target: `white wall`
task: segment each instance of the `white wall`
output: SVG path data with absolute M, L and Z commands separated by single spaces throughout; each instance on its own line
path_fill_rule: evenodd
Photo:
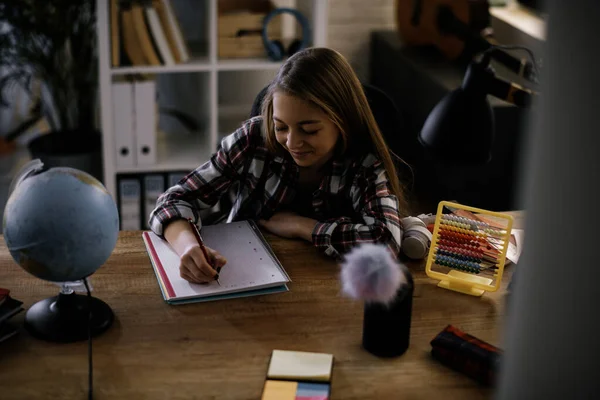
M 395 29 L 395 0 L 330 0 L 328 46 L 343 54 L 349 61 L 357 73 L 360 79 L 366 82 L 369 78 L 370 35 L 373 30 Z

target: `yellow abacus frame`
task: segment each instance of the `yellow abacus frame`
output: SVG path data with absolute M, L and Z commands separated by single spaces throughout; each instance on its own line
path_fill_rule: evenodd
M 486 291 L 494 292 L 498 290 L 503 275 L 508 247 L 510 240 L 513 222 L 513 217 L 509 214 L 485 210 L 456 203 L 447 201 L 441 201 L 438 206 L 434 229 L 432 239 L 425 269 L 428 276 L 432 278 L 441 280 L 438 284 L 439 287 L 475 296 L 481 296 Z M 442 273 L 431 269 L 436 251 L 440 225 L 443 214 L 444 207 L 459 209 L 479 214 L 507 220 L 506 233 L 503 237 L 504 243 L 502 251 L 498 258 L 497 269 L 494 275 L 496 279 L 494 285 L 490 284 L 495 280 L 452 269 L 447 273 Z

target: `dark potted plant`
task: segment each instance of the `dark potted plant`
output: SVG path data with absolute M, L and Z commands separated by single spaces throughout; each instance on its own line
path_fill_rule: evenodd
M 30 118 L 5 137 L 5 142 L 10 142 L 25 132 L 38 121 L 44 120 L 49 128 L 47 132 L 32 139 L 27 145 L 32 157 L 40 159 L 48 167 L 67 166 L 83 170 L 102 180 L 102 137 L 96 127 L 95 114 L 97 105 L 98 75 L 96 20 L 96 0 L 0 0 L 0 20 L 5 24 L 0 30 L 0 65 L 5 73 L 0 78 L 0 100 L 4 106 L 10 105 L 7 89 L 16 85 L 30 92 L 33 104 Z M 32 88 L 41 88 L 37 92 Z

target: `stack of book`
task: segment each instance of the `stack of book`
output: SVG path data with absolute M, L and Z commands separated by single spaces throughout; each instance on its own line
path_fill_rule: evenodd
M 12 337 L 18 333 L 18 329 L 16 325 L 10 322 L 10 318 L 11 318 L 23 310 L 22 306 L 23 302 L 15 299 L 10 296 L 10 290 L 6 289 L 0 288 L 0 343 Z
M 183 36 L 177 17 L 172 8 L 170 0 L 111 0 L 110 5 L 111 54 L 113 67 L 126 66 L 145 66 L 174 65 L 188 61 L 190 57 L 188 46 Z

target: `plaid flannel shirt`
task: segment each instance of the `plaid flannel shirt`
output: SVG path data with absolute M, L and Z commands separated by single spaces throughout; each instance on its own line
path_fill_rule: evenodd
M 159 197 L 155 208 L 149 216 L 150 229 L 162 238 L 164 228 L 170 221 L 181 218 L 190 218 L 201 227 L 201 211 L 213 208 L 225 194 L 235 191 L 233 203 L 227 217 L 227 222 L 246 219 L 267 219 L 294 199 L 300 170 L 292 159 L 272 154 L 266 147 L 262 133 L 262 117 L 254 117 L 245 122 L 238 130 L 223 139 L 217 151 L 211 159 L 188 174 Z M 386 244 L 396 257 L 399 253 L 402 234 L 397 198 L 391 193 L 388 179 L 382 163 L 371 153 L 357 159 L 332 159 L 327 173 L 320 186 L 313 194 L 312 203 L 317 223 L 312 233 L 312 243 L 331 257 L 339 257 L 357 244 L 366 242 Z

